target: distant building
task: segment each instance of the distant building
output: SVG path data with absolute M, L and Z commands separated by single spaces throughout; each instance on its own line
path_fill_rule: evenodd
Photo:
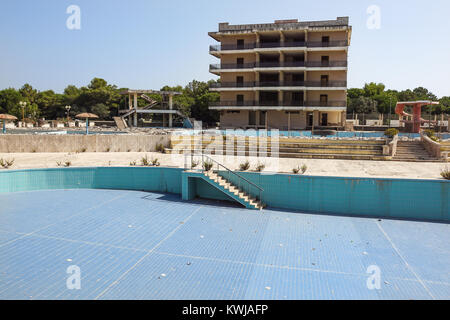
M 210 47 L 210 54 L 220 59 L 220 64 L 210 65 L 210 72 L 220 76 L 220 84 L 214 84 L 209 90 L 220 92 L 220 102 L 210 105 L 210 109 L 220 110 L 220 122 L 222 128 L 276 128 L 283 130 L 306 129 L 312 127 L 344 127 L 346 112 L 347 70 L 348 50 L 352 31 L 348 17 L 339 17 L 335 20 L 302 22 L 295 20 L 281 20 L 266 24 L 230 25 L 226 23 L 219 23 L 219 30 L 208 34 L 221 44 Z

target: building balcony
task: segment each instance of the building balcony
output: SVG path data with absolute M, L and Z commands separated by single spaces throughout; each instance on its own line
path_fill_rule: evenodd
M 307 88 L 339 88 L 344 90 L 347 86 L 347 81 L 258 81 L 253 81 L 251 82 L 228 82 L 214 83 L 210 85 L 210 89 L 237 89 L 235 90 L 244 89 L 252 89 L 257 90 L 257 88 L 284 88 L 282 87 L 291 88 L 293 87 L 306 89 Z
M 346 108 L 348 102 L 344 101 L 300 101 L 296 100 L 286 101 L 259 101 L 253 100 L 243 101 L 229 100 L 227 101 L 222 101 L 210 103 L 209 107 L 212 109 L 230 109 L 234 108 L 239 109 L 256 109 L 261 108 L 263 109 L 267 108 L 280 109 L 295 107 L 299 109 L 320 108 Z
M 210 72 L 226 71 L 237 70 L 254 69 L 283 69 L 308 68 L 319 69 L 342 68 L 347 68 L 347 61 L 330 61 L 326 62 L 320 61 L 297 61 L 293 62 L 258 62 L 238 64 L 210 64 Z
M 210 52 L 230 51 L 253 50 L 272 48 L 336 48 L 348 47 L 348 41 L 344 40 L 340 40 L 338 41 L 331 41 L 325 42 L 319 41 L 297 42 L 265 42 L 255 43 L 257 42 L 242 44 L 233 44 L 211 45 L 210 48 Z

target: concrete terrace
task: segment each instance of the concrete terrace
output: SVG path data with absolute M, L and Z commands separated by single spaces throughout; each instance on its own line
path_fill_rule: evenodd
M 226 158 L 215 155 L 211 156 L 233 170 L 238 170 L 239 164 L 249 160 L 252 171 L 258 163 L 265 163 L 264 172 L 277 172 L 292 173 L 292 169 L 305 163 L 308 168 L 306 174 L 317 176 L 360 177 L 391 178 L 434 179 L 441 179 L 440 173 L 442 169 L 448 167 L 447 163 L 429 162 L 374 161 L 366 160 L 313 159 L 297 159 L 283 158 L 231 156 Z M 182 154 L 165 154 L 153 152 L 117 152 L 113 152 L 47 153 L 0 153 L 0 158 L 9 159 L 15 159 L 12 169 L 55 168 L 58 162 L 70 161 L 73 167 L 121 166 L 129 166 L 134 160 L 139 166 L 141 157 L 158 158 L 161 166 L 178 167 L 183 167 L 185 160 Z
M 450 299 L 450 277 L 449 224 L 316 215 L 267 209 L 262 213 L 239 208 L 215 201 L 182 202 L 176 195 L 127 191 L 99 190 L 57 190 L 0 194 L 0 299 Z M 81 290 L 66 289 L 67 269 L 72 264 L 81 268 Z M 367 288 L 367 267 L 377 265 L 381 272 L 381 289 L 372 291 Z

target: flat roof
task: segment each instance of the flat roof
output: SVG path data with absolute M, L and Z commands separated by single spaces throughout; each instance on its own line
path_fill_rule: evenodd
M 436 102 L 429 100 L 420 100 L 418 101 L 413 101 L 401 102 L 397 102 L 397 104 L 421 104 L 436 105 L 440 104 L 440 102 Z
M 151 90 L 133 89 L 126 89 L 128 90 L 121 91 L 119 94 L 123 95 L 128 94 L 135 94 L 133 93 L 142 94 L 151 94 L 170 95 L 179 95 L 183 94 L 181 92 L 173 91 L 167 91 Z
M 297 19 L 283 20 L 277 20 L 273 23 L 253 24 L 249 24 L 231 25 L 227 22 L 219 23 L 219 27 L 217 32 L 209 32 L 208 34 L 216 40 L 218 35 L 235 34 L 255 32 L 260 31 L 272 31 L 307 30 L 320 30 L 327 29 L 325 30 L 339 29 L 343 30 L 350 29 L 351 31 L 351 26 L 349 26 L 349 17 L 339 17 L 335 20 L 311 21 L 298 21 Z

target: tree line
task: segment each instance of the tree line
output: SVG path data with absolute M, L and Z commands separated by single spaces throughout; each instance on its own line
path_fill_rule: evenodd
M 110 120 L 119 114 L 119 110 L 128 108 L 128 96 L 119 94 L 128 88 L 119 88 L 100 78 L 94 78 L 87 86 L 77 87 L 73 85 L 67 86 L 62 93 L 56 93 L 52 90 L 38 91 L 29 84 L 23 85 L 20 89 L 8 88 L 0 91 L 0 113 L 11 114 L 22 120 L 22 111 L 28 121 L 35 121 L 39 119 L 54 120 L 62 120 L 67 118 L 66 106 L 70 106 L 70 117 L 83 112 L 94 113 L 104 120 Z M 174 98 L 174 104 L 185 116 L 196 118 L 208 123 L 219 121 L 219 116 L 217 112 L 208 109 L 209 102 L 219 101 L 219 94 L 215 92 L 209 92 L 209 86 L 214 80 L 204 82 L 193 80 L 184 87 L 180 86 L 173 87 L 165 86 L 161 90 L 182 92 Z M 139 107 L 145 106 L 147 102 L 138 98 Z M 158 95 L 148 95 L 156 101 L 162 98 Z M 19 102 L 27 102 L 23 111 Z
M 425 100 L 439 101 L 441 104 L 428 107 L 425 111 L 427 114 L 430 110 L 432 115 L 442 114 L 450 114 L 450 96 L 446 96 L 439 98 L 425 87 L 418 87 L 413 90 L 409 89 L 401 91 L 393 90 L 386 90 L 385 85 L 381 83 L 372 83 L 374 82 L 366 84 L 363 88 L 350 88 L 347 92 L 347 114 L 369 114 L 373 113 L 386 114 L 394 114 L 397 102 Z
M 128 88 L 119 88 L 100 78 L 94 78 L 87 86 L 77 87 L 73 85 L 67 86 L 62 93 L 56 93 L 52 90 L 38 91 L 29 84 L 23 85 L 20 89 L 8 88 L 0 91 L 0 113 L 8 113 L 22 119 L 22 109 L 19 102 L 26 102 L 24 113 L 25 117 L 31 121 L 35 121 L 39 119 L 60 120 L 67 118 L 66 106 L 71 106 L 70 113 L 71 118 L 78 113 L 87 112 L 97 114 L 101 119 L 108 120 L 119 114 L 119 109 L 128 109 L 127 96 L 119 94 Z M 393 114 L 397 101 L 428 100 L 438 101 L 441 103 L 431 108 L 432 114 L 450 113 L 450 97 L 446 96 L 439 98 L 426 88 L 421 87 L 401 91 L 393 90 L 386 90 L 385 85 L 381 83 L 368 83 L 362 88 L 349 88 L 347 94 L 348 105 L 347 113 L 368 114 L 372 113 Z M 192 117 L 207 123 L 219 122 L 219 113 L 208 108 L 209 104 L 219 100 L 219 93 L 209 91 L 209 86 L 216 81 L 212 80 L 205 82 L 193 80 L 185 86 L 165 86 L 160 90 L 181 92 L 181 95 L 174 96 L 174 104 L 186 117 Z M 139 98 L 139 106 L 143 107 L 148 103 Z M 159 100 L 160 95 L 151 95 L 152 99 Z

